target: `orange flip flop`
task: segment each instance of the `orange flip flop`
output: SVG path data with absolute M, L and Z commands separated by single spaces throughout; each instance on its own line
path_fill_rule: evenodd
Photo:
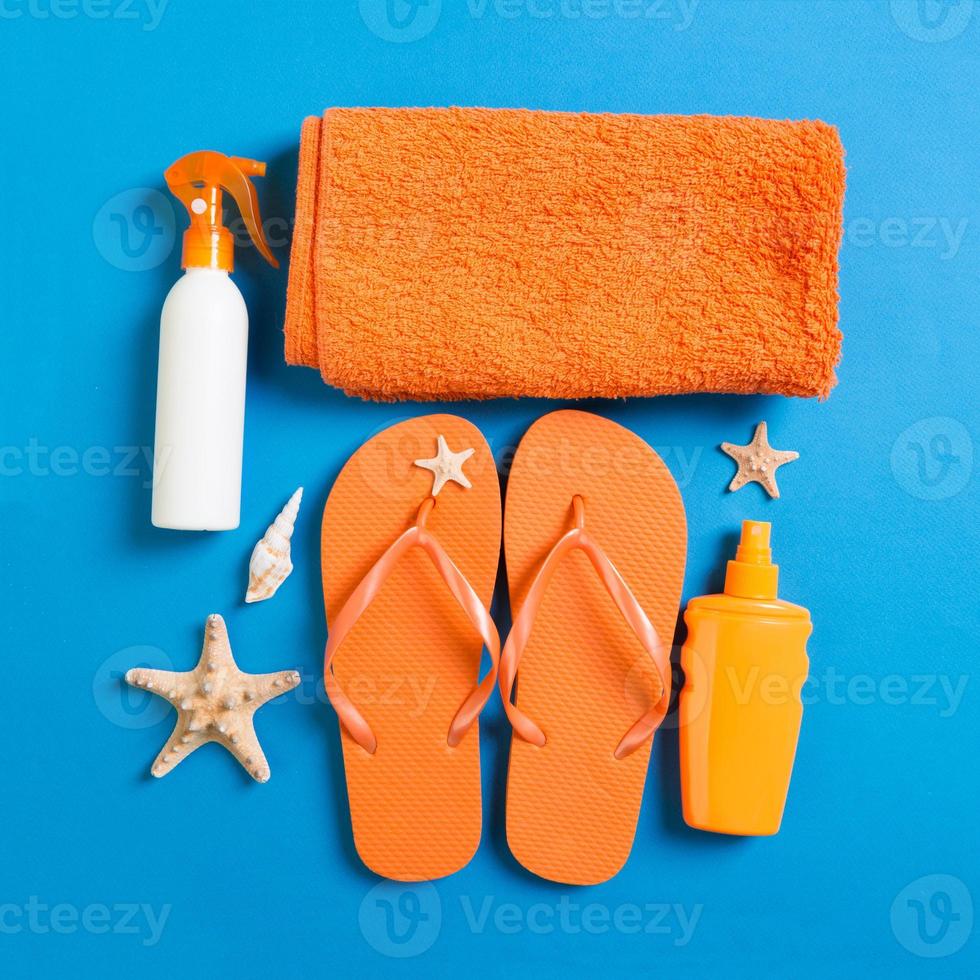
M 449 415 L 431 415 L 397 424 L 372 438 L 353 455 L 338 477 L 325 506 L 322 529 L 322 572 L 329 633 L 324 668 L 326 692 L 338 715 L 355 844 L 362 861 L 380 876 L 403 881 L 429 880 L 451 874 L 467 864 L 480 842 L 482 819 L 478 716 L 495 686 L 500 643 L 488 611 L 499 561 L 501 516 L 499 482 L 491 451 L 480 432 L 465 419 Z M 483 646 L 488 648 L 492 665 L 484 680 L 478 681 Z
M 532 424 L 515 453 L 507 488 L 504 544 L 514 622 L 500 660 L 499 684 L 513 730 L 507 788 L 507 838 L 513 854 L 522 865 L 543 878 L 570 884 L 595 884 L 611 878 L 622 867 L 632 848 L 654 732 L 666 713 L 670 690 L 670 649 L 681 595 L 686 555 L 686 518 L 678 487 L 660 457 L 639 437 L 614 422 L 580 411 L 558 411 Z M 516 678 L 517 699 L 510 703 Z

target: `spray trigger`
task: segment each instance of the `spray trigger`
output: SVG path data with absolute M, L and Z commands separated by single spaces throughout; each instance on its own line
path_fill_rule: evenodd
M 230 157 L 215 151 L 198 151 L 180 158 L 166 170 L 164 176 L 169 189 L 184 205 L 190 217 L 190 227 L 184 232 L 182 268 L 200 267 L 233 270 L 234 237 L 223 223 L 222 200 L 224 190 L 230 193 L 236 202 L 250 236 L 261 255 L 274 267 L 280 266 L 270 248 L 262 227 L 257 193 L 251 178 L 266 175 L 266 163 L 246 158 Z

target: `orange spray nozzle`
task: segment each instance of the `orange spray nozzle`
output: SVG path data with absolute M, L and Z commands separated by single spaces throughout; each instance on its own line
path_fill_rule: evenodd
M 773 564 L 770 546 L 771 523 L 747 520 L 742 523 L 741 537 L 734 560 L 728 562 L 724 593 L 746 598 L 763 599 L 777 599 L 778 565 Z
M 277 269 L 279 264 L 268 244 L 262 226 L 256 190 L 250 178 L 265 175 L 266 163 L 241 157 L 230 157 L 215 151 L 199 151 L 180 158 L 166 170 L 164 176 L 169 189 L 186 206 L 190 219 L 190 227 L 184 232 L 182 268 L 197 267 L 233 270 L 234 238 L 223 223 L 222 204 L 223 191 L 230 193 L 236 202 L 251 238 L 262 256 Z
M 745 520 L 742 525 L 741 536 L 737 551 L 736 560 L 756 564 L 765 565 L 771 563 L 771 551 L 770 546 L 771 524 L 767 522 Z

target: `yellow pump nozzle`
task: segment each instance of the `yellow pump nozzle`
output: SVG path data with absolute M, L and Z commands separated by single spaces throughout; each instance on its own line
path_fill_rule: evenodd
M 272 253 L 262 228 L 257 194 L 250 177 L 266 175 L 266 163 L 245 158 L 231 157 L 215 151 L 198 151 L 180 158 L 166 170 L 164 176 L 169 189 L 186 207 L 191 222 L 183 237 L 182 267 L 223 269 L 232 272 L 234 265 L 234 238 L 223 223 L 222 192 L 227 191 L 236 201 L 247 229 L 260 254 L 274 267 L 278 268 L 279 262 Z

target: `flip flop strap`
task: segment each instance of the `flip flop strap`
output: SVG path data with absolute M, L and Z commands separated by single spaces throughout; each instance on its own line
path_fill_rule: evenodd
M 576 526 L 557 541 L 542 564 L 529 589 L 524 602 L 514 621 L 500 658 L 500 685 L 506 712 L 514 730 L 521 738 L 540 747 L 546 745 L 546 738 L 541 729 L 511 702 L 519 662 L 524 652 L 545 593 L 560 562 L 575 549 L 584 551 L 608 593 L 652 660 L 661 678 L 662 696 L 624 735 L 614 753 L 620 759 L 629 755 L 651 738 L 665 717 L 669 703 L 671 680 L 669 653 L 643 609 L 614 565 L 597 542 L 585 529 L 584 502 L 577 495 L 573 501 Z
M 499 636 L 489 613 L 468 581 L 425 525 L 435 501 L 430 497 L 420 507 L 416 524 L 407 530 L 386 550 L 353 591 L 330 627 L 324 657 L 324 682 L 327 695 L 345 729 L 358 744 L 371 755 L 377 750 L 377 739 L 364 717 L 342 689 L 333 672 L 332 662 L 337 651 L 404 555 L 417 546 L 426 553 L 454 597 L 482 638 L 491 658 L 491 669 L 465 699 L 451 722 L 447 737 L 450 747 L 457 746 L 485 706 L 495 686 L 500 654 Z

